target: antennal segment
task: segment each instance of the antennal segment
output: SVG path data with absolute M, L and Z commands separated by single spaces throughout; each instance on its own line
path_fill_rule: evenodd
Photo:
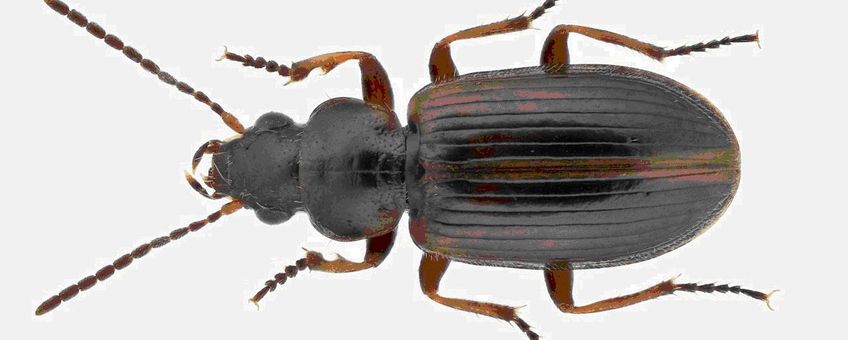
M 78 11 L 70 9 L 68 5 L 59 0 L 44 0 L 47 5 L 61 15 L 66 17 L 71 21 L 77 25 L 84 28 L 96 38 L 103 40 L 106 44 L 115 49 L 122 51 L 125 56 L 132 61 L 139 64 L 145 70 L 155 75 L 166 84 L 174 86 L 180 91 L 193 97 L 197 100 L 211 108 L 213 112 L 219 115 L 227 126 L 239 134 L 243 134 L 245 129 L 238 119 L 228 112 L 202 92 L 196 91 L 189 85 L 176 79 L 168 73 L 160 70 L 159 66 L 151 60 L 146 58 L 134 48 L 126 44 L 115 35 L 109 34 L 97 23 L 88 21 L 86 17 Z
M 171 242 L 179 239 L 191 232 L 196 232 L 208 224 L 216 221 L 223 216 L 231 214 L 243 207 L 241 202 L 235 200 L 226 204 L 218 211 L 211 214 L 205 219 L 192 223 L 185 227 L 174 230 L 167 236 L 157 238 L 136 248 L 131 252 L 120 257 L 111 264 L 105 266 L 92 275 L 84 278 L 77 283 L 70 286 L 43 302 L 37 309 L 35 315 L 42 315 L 56 308 L 63 302 L 67 301 L 76 296 L 79 292 L 87 290 L 94 286 L 99 281 L 104 281 L 113 275 L 116 270 L 120 270 L 125 268 L 132 264 L 135 259 L 139 259 L 147 254 L 153 249 L 162 247 Z

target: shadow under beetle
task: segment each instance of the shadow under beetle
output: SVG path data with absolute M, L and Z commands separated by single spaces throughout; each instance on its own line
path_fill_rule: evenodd
M 212 165 L 204 181 L 211 193 L 189 172 L 185 176 L 194 190 L 211 199 L 231 199 L 218 212 L 143 245 L 41 303 L 35 314 L 42 315 L 152 251 L 242 208 L 253 210 L 261 222 L 282 224 L 298 211 L 307 211 L 316 229 L 331 239 L 342 241 L 366 240 L 367 250 L 362 263 L 343 259 L 328 260 L 314 251 L 276 275 L 250 300 L 255 303 L 303 269 L 340 273 L 376 268 L 390 252 L 403 211 L 410 211 L 410 232 L 416 245 L 424 251 L 419 270 L 421 289 L 430 299 L 453 308 L 512 322 L 532 340 L 539 337 L 512 307 L 490 303 L 444 297 L 438 294 L 439 283 L 452 260 L 480 265 L 543 270 L 550 297 L 564 313 L 593 313 L 627 306 L 679 291 L 737 293 L 768 302 L 770 295 L 737 286 L 682 284 L 669 280 L 639 292 L 579 306 L 572 299 L 573 270 L 617 266 L 651 259 L 683 245 L 708 228 L 728 206 L 739 184 L 740 154 L 735 135 L 718 110 L 696 92 L 677 82 L 643 70 L 611 65 L 570 65 L 567 43 L 570 32 L 631 49 L 658 60 L 741 42 L 759 42 L 756 34 L 667 49 L 614 33 L 582 26 L 560 25 L 553 29 L 544 46 L 539 67 L 492 71 L 460 76 L 451 57 L 450 42 L 524 30 L 557 2 L 548 0 L 530 14 L 457 32 L 437 42 L 432 51 L 429 68 L 432 84 L 419 91 L 409 102 L 408 126 L 403 128 L 394 112 L 394 100 L 388 77 L 376 58 L 363 51 L 329 53 L 294 63 L 290 68 L 270 60 L 227 52 L 221 57 L 299 81 L 317 67 L 326 72 L 347 61 L 358 60 L 362 75 L 363 99 L 333 98 L 318 106 L 304 126 L 279 113 L 266 113 L 249 129 L 202 92 L 162 71 L 155 63 L 59 0 L 45 0 L 47 5 L 168 84 L 208 105 L 238 136 L 226 142 L 215 140 L 203 144 L 193 157 L 193 172 L 204 155 L 212 154 Z

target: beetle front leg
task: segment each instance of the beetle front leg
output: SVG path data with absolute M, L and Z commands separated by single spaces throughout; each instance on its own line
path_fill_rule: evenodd
M 734 43 L 749 42 L 759 42 L 758 34 L 746 35 L 732 38 L 728 37 L 710 42 L 684 46 L 672 49 L 665 49 L 661 47 L 619 34 L 603 30 L 577 25 L 559 25 L 552 30 L 544 45 L 540 63 L 546 70 L 554 72 L 564 70 L 564 67 L 570 64 L 570 60 L 567 43 L 570 33 L 576 33 L 597 40 L 628 48 L 636 51 L 661 62 L 666 57 L 686 55 L 696 52 L 703 52 L 707 49 L 713 49 Z
M 337 259 L 329 261 L 324 259 L 322 254 L 308 250 L 306 257 L 298 260 L 295 264 L 285 267 L 283 272 L 276 274 L 274 278 L 265 282 L 265 286 L 249 300 L 258 306 L 258 303 L 267 293 L 272 292 L 280 285 L 284 284 L 287 280 L 296 276 L 298 272 L 308 269 L 317 271 L 337 273 L 346 273 L 359 271 L 378 267 L 388 255 L 394 243 L 396 235 L 396 230 L 392 232 L 372 238 L 367 240 L 365 260 L 361 262 L 356 262 L 350 261 L 339 256 Z
M 565 260 L 550 263 L 544 273 L 546 282 L 550 296 L 561 311 L 565 313 L 582 314 L 593 313 L 617 309 L 671 294 L 678 291 L 689 292 L 720 293 L 727 293 L 742 294 L 760 300 L 765 301 L 771 310 L 769 299 L 774 292 L 767 294 L 735 286 L 708 284 L 699 285 L 694 283 L 682 284 L 675 283 L 673 279 L 662 282 L 639 292 L 631 294 L 603 300 L 583 306 L 576 306 L 572 295 L 573 285 L 573 271 Z
M 354 272 L 377 267 L 383 262 L 388 255 L 394 243 L 396 236 L 396 230 L 384 235 L 367 239 L 366 252 L 363 262 L 354 262 L 337 255 L 336 260 L 326 260 L 321 253 L 311 251 L 307 251 L 307 265 L 310 270 L 335 273 L 345 273 Z
M 419 276 L 421 288 L 424 294 L 434 301 L 444 305 L 455 309 L 472 313 L 491 317 L 513 323 L 518 327 L 531 339 L 538 340 L 539 337 L 524 320 L 517 316 L 516 308 L 492 303 L 444 297 L 438 294 L 440 282 L 449 265 L 451 260 L 446 257 L 433 254 L 425 254 L 422 258 L 419 270 Z
M 289 77 L 290 72 L 290 68 L 275 61 L 266 59 L 263 57 L 253 57 L 247 54 L 241 55 L 231 52 L 225 47 L 224 54 L 217 61 L 228 60 L 239 62 L 246 67 L 252 67 L 258 69 L 264 69 L 270 73 L 276 73 L 284 77 Z
M 326 73 L 343 63 L 350 60 L 358 60 L 362 74 L 361 79 L 362 84 L 363 98 L 366 102 L 394 110 L 394 100 L 390 82 L 386 72 L 378 60 L 370 53 L 358 51 L 337 52 L 324 54 L 296 62 L 289 68 L 274 61 L 259 57 L 254 58 L 249 55 L 240 55 L 226 51 L 222 58 L 239 62 L 246 66 L 265 69 L 269 72 L 277 73 L 282 76 L 291 78 L 289 83 L 305 79 L 312 70 L 319 68 Z

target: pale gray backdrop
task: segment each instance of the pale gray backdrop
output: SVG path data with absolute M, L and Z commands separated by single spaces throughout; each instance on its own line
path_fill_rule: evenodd
M 207 140 L 233 135 L 206 107 L 162 83 L 36 0 L 2 4 L 2 116 L 2 205 L 0 338 L 145 339 L 157 338 L 258 339 L 524 339 L 524 335 L 507 323 L 452 310 L 430 301 L 420 293 L 416 274 L 420 251 L 410 242 L 404 217 L 394 252 L 379 269 L 347 275 L 305 273 L 266 297 L 259 312 L 247 300 L 269 277 L 302 256 L 301 245 L 358 259 L 365 245 L 336 243 L 319 236 L 302 213 L 282 226 L 264 226 L 249 212 L 240 212 L 152 254 L 48 315 L 36 318 L 32 311 L 44 299 L 142 243 L 210 213 L 220 206 L 195 194 L 181 177 L 197 147 Z M 766 291 L 780 287 L 773 313 L 762 303 L 744 297 L 682 293 L 618 311 L 586 316 L 562 315 L 549 300 L 541 272 L 453 265 L 443 282 L 443 294 L 527 306 L 520 312 L 546 339 L 672 339 L 833 338 L 838 326 L 845 272 L 841 259 L 845 234 L 845 146 L 844 72 L 843 12 L 830 2 L 611 0 L 566 0 L 534 24 L 537 30 L 455 44 L 454 51 L 461 72 L 536 65 L 543 40 L 557 23 L 574 23 L 612 30 L 668 47 L 761 30 L 763 50 L 750 43 L 659 63 L 627 50 L 579 37 L 571 39 L 573 62 L 630 65 L 670 76 L 703 93 L 723 111 L 738 135 L 743 151 L 743 180 L 738 196 L 727 214 L 706 234 L 677 251 L 648 262 L 617 268 L 576 272 L 575 295 L 578 303 L 629 293 L 682 273 L 681 281 L 728 282 Z M 276 109 L 304 123 L 313 108 L 331 96 L 360 96 L 358 67 L 346 64 L 329 74 L 283 88 L 284 79 L 228 62 L 214 63 L 226 44 L 231 50 L 288 62 L 330 51 L 357 49 L 375 53 L 390 75 L 403 122 L 408 99 L 428 82 L 427 61 L 433 42 L 454 31 L 530 11 L 543 0 L 489 1 L 112 1 L 72 0 L 68 3 L 155 60 L 163 69 L 203 91 L 248 124 L 267 111 Z

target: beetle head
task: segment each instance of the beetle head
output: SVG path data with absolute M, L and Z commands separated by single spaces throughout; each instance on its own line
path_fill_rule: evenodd
M 303 127 L 297 124 L 290 118 L 282 114 L 273 112 L 262 115 L 254 126 L 246 130 L 244 134 L 226 142 L 212 141 L 201 147 L 195 157 L 194 166 L 204 154 L 212 154 L 212 165 L 204 182 L 216 191 L 209 195 L 189 174 L 189 183 L 203 195 L 212 198 L 231 197 L 243 203 L 245 208 L 253 209 L 260 220 L 269 224 L 278 224 L 287 221 L 298 210 L 302 208 L 300 187 L 298 177 L 298 160 L 300 149 L 300 141 Z

